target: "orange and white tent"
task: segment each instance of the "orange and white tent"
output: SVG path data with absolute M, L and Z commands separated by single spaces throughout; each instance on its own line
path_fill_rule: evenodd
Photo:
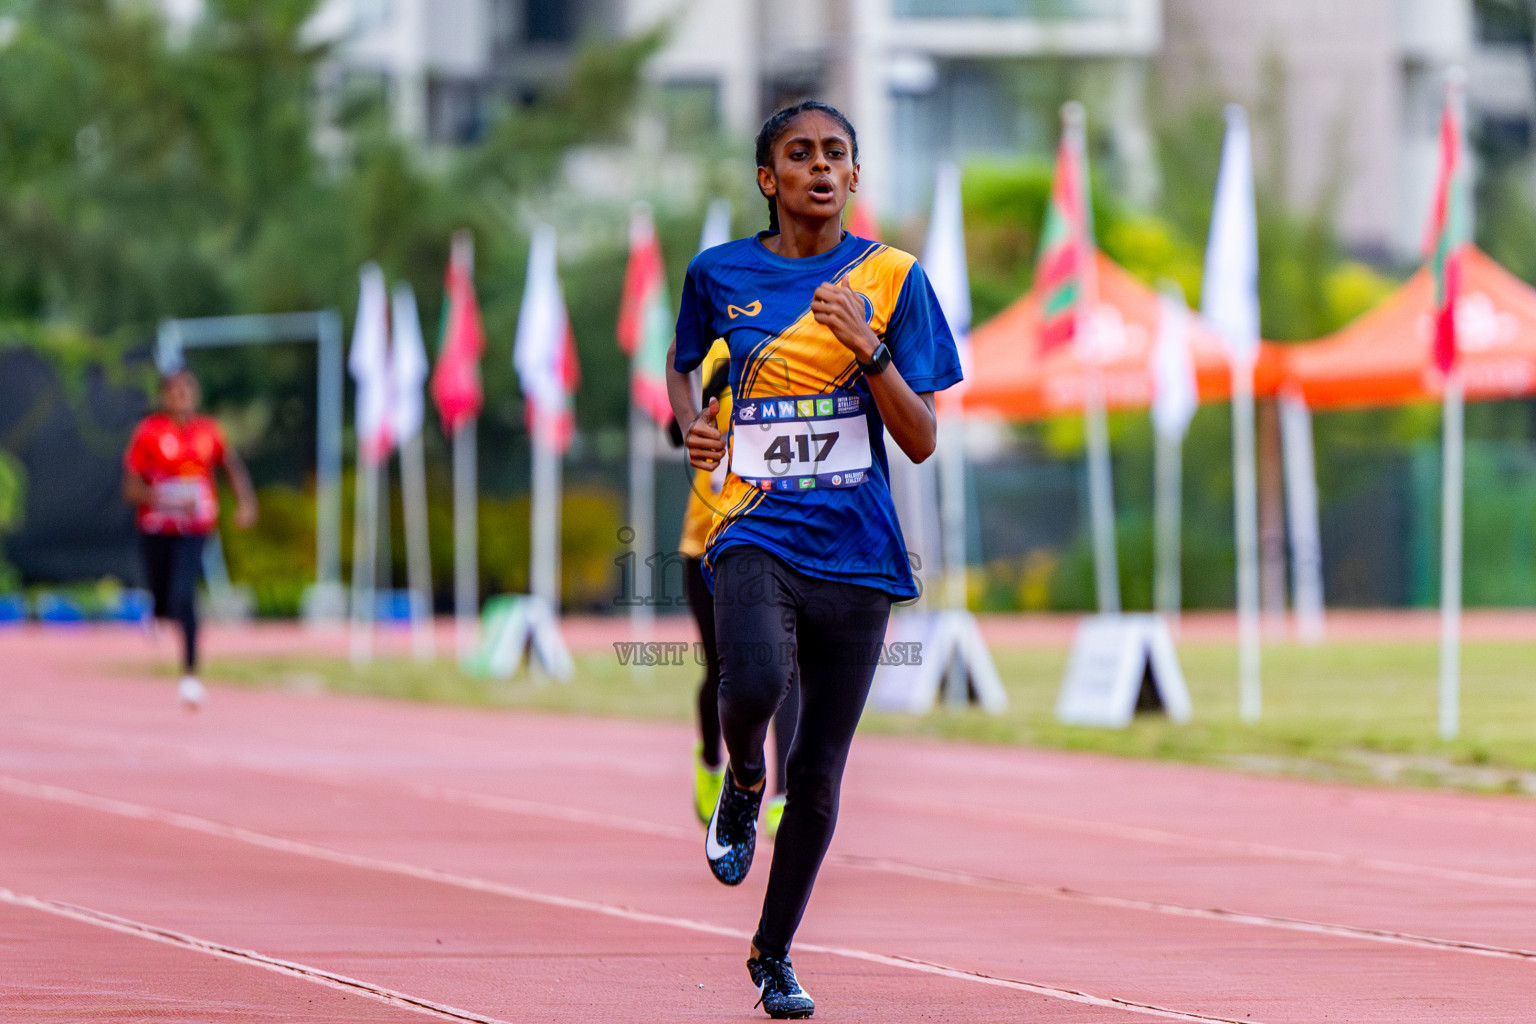
M 1434 284 L 1428 269 L 1421 269 L 1389 298 L 1342 330 L 1315 342 L 1290 347 L 1285 358 L 1286 387 L 1296 389 L 1312 409 L 1384 406 L 1440 399 L 1444 381 L 1434 363 Z M 1468 401 L 1503 399 L 1536 394 L 1536 291 L 1470 245 L 1464 253 L 1461 288 L 1455 315 L 1465 396 Z
M 1070 344 L 1041 357 L 1038 338 L 1040 317 L 1038 298 L 1030 293 L 971 332 L 972 368 L 962 397 L 968 412 L 989 412 L 1010 419 L 1025 420 L 1082 413 L 1091 368 Z M 1108 410 L 1146 409 L 1152 404 L 1153 382 L 1151 362 L 1160 313 L 1160 295 L 1100 253 L 1097 258 L 1099 301 L 1091 329 L 1103 351 L 1102 380 Z M 1225 401 L 1230 397 L 1231 371 L 1225 343 L 1195 316 L 1188 320 L 1189 342 L 1201 401 Z M 1262 396 L 1276 393 L 1283 361 L 1281 346 L 1262 345 L 1255 375 L 1255 394 Z

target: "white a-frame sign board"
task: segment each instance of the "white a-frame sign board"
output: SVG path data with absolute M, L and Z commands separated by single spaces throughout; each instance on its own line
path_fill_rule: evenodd
M 1173 721 L 1184 722 L 1191 716 L 1191 702 L 1166 621 L 1155 615 L 1100 615 L 1085 619 L 1078 628 L 1057 706 L 1057 719 L 1067 724 L 1123 729 L 1138 711 L 1164 711 Z

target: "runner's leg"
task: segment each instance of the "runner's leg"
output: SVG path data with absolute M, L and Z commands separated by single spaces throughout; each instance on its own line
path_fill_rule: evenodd
M 799 684 L 801 712 L 788 761 L 788 798 L 774 850 L 763 912 L 753 943 L 765 956 L 786 956 L 809 899 L 820 866 L 835 831 L 841 780 L 854 733 L 869 691 L 890 608 L 889 596 L 871 588 L 796 575 L 801 594 L 798 639 Z
M 172 563 L 171 559 L 173 538 L 159 534 L 141 533 L 140 546 L 146 586 L 151 593 L 154 617 L 158 619 L 174 619 L 170 587 Z
M 721 730 L 718 706 L 718 694 L 720 678 L 719 660 L 716 643 L 713 597 L 703 577 L 702 559 L 686 558 L 685 573 L 685 584 L 691 611 L 699 629 L 705 660 L 705 675 L 698 690 L 697 701 L 703 762 L 713 768 L 721 764 L 720 743 Z
M 717 645 L 720 653 L 719 707 L 722 731 L 732 775 L 739 786 L 752 787 L 765 777 L 764 748 L 768 725 L 785 697 L 793 676 L 793 659 L 783 657 L 784 645 L 793 642 L 796 611 L 788 566 L 759 548 L 742 547 L 729 549 L 716 560 L 714 589 Z
M 187 675 L 196 675 L 198 662 L 198 624 L 196 612 L 196 585 L 201 573 L 201 561 L 204 539 L 201 535 L 166 538 L 173 542 L 171 547 L 170 594 L 171 616 L 179 621 L 183 635 L 183 669 Z
M 773 730 L 776 759 L 774 781 L 774 793 L 783 794 L 787 791 L 788 779 L 787 763 L 797 725 L 799 708 L 799 688 L 798 672 L 794 672 L 785 695 L 773 717 Z

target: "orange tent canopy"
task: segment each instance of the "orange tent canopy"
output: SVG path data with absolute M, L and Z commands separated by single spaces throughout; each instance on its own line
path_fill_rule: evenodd
M 1297 387 L 1309 406 L 1316 409 L 1394 405 L 1440 398 L 1444 382 L 1433 362 L 1433 281 L 1428 269 L 1422 269 L 1388 299 L 1340 331 L 1319 341 L 1293 347 L 1286 356 L 1286 385 Z M 1456 312 L 1460 357 L 1467 400 L 1488 400 L 1536 394 L 1536 291 L 1470 245 L 1464 250 L 1462 286 Z
M 1039 303 L 1032 293 L 1015 302 L 972 332 L 972 377 L 964 387 L 963 402 L 969 411 L 991 412 L 1014 420 L 1082 413 L 1089 368 L 1070 345 L 1042 357 L 1039 351 Z M 1160 315 L 1159 294 L 1100 253 L 1097 260 L 1099 280 L 1098 326 L 1108 352 L 1102 371 L 1107 408 L 1114 410 L 1149 408 L 1153 397 L 1151 361 Z M 1226 401 L 1230 396 L 1231 372 L 1224 342 L 1193 315 L 1188 320 L 1189 340 L 1201 401 Z M 1255 391 L 1258 395 L 1274 394 L 1279 381 L 1282 359 L 1277 347 L 1264 343 L 1256 370 Z

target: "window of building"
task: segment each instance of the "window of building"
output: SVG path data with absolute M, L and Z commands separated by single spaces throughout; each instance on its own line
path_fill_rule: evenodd
M 466 145 L 479 141 L 485 134 L 486 114 L 483 90 L 476 81 L 434 77 L 428 81 L 427 135 L 431 142 L 449 145 Z
M 1531 8 L 1524 0 L 1474 0 L 1474 14 L 1478 37 L 1484 43 L 1529 46 L 1533 43 L 1533 25 Z
M 576 0 L 524 0 L 524 39 L 530 43 L 569 43 L 575 40 L 579 23 L 579 12 Z

